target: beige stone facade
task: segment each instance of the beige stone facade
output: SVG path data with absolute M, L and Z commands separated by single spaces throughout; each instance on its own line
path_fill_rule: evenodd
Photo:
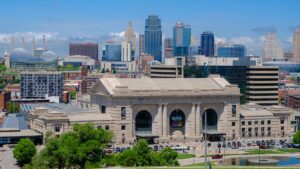
M 207 112 L 207 134 L 213 136 L 232 136 L 233 132 L 237 138 L 239 135 L 239 125 L 231 126 L 232 122 L 239 124 L 239 106 L 239 89 L 235 86 L 230 84 L 224 79 L 217 76 L 210 76 L 209 78 L 197 79 L 152 79 L 148 78 L 132 79 L 103 78 L 92 87 L 91 92 L 91 100 L 92 104 L 97 104 L 103 114 L 108 114 L 113 118 L 114 122 L 111 129 L 114 131 L 116 142 L 123 143 L 128 143 L 133 142 L 138 138 L 143 138 L 152 139 L 156 142 L 166 142 L 175 141 L 182 142 L 203 140 L 204 127 L 204 112 Z
M 290 138 L 290 137 L 295 130 L 295 126 L 293 125 L 294 117 L 293 118 L 294 113 L 291 109 L 279 106 L 274 106 L 264 107 L 254 104 L 248 104 L 242 106 L 241 110 L 241 114 L 240 133 L 241 138 L 250 139 L 270 139 L 277 140 L 286 138 Z

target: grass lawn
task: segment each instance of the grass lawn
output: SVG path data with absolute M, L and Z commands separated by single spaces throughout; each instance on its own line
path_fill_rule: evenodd
M 236 166 L 238 167 L 232 166 L 212 166 L 212 169 L 299 169 L 299 167 L 257 167 L 255 166 L 251 167 L 247 166 L 243 167 Z M 134 167 L 129 169 L 153 169 L 158 168 L 175 169 L 204 169 L 203 165 L 202 167 L 193 166 L 195 167 Z M 126 169 L 125 167 L 124 169 Z
M 186 159 L 195 157 L 195 155 L 194 154 L 180 153 L 178 155 L 178 159 Z

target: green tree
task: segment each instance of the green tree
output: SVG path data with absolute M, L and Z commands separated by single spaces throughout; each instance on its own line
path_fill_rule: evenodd
M 147 141 L 143 139 L 141 141 L 140 139 L 134 147 L 133 146 L 133 151 L 135 151 L 137 155 L 137 166 L 151 166 L 151 153 L 150 155 L 151 149 L 148 145 Z
M 69 65 L 66 65 L 65 69 L 66 67 L 66 70 L 73 70 L 74 68 L 75 67 L 71 64 L 67 64 Z
M 87 162 L 98 162 L 104 157 L 104 153 L 103 149 L 108 146 L 106 144 L 110 142 L 112 137 L 111 133 L 105 130 L 101 129 L 97 129 L 90 123 L 85 124 L 75 124 L 73 127 L 73 131 L 62 134 L 59 138 L 55 137 L 50 138 L 46 143 L 45 147 L 44 152 L 45 157 L 41 155 L 39 157 L 48 160 L 43 164 L 47 165 L 45 167 L 62 169 L 65 168 L 76 168 L 85 169 Z M 35 166 L 32 162 L 32 167 Z
M 129 149 L 131 150 L 126 150 L 123 152 L 117 155 L 116 160 L 113 161 L 116 161 L 118 165 L 123 166 L 131 167 L 133 166 L 137 166 L 137 164 L 138 160 L 136 151 Z M 107 165 L 109 165 L 108 163 Z
M 112 71 L 113 74 L 116 74 L 116 70 L 114 68 Z
M 49 165 L 47 166 L 50 168 L 54 168 L 63 169 L 66 165 L 67 160 L 68 156 L 67 152 L 63 144 L 61 143 L 60 138 L 52 137 L 54 138 L 49 139 L 46 144 L 44 151 L 44 152 L 47 157 L 45 157 L 47 160 Z
M 170 166 L 174 166 L 179 165 L 178 160 L 177 162 L 178 153 L 174 150 L 168 147 L 166 148 L 164 148 L 160 154 L 161 158 L 164 160 L 165 164 L 166 165 Z
M 55 168 L 55 164 L 54 166 L 55 161 L 49 159 L 49 156 L 47 155 L 45 150 L 42 150 L 33 157 L 32 160 L 31 164 L 27 164 L 23 167 L 26 169 L 50 169 Z
M 20 105 L 18 103 L 11 101 L 9 104 L 9 113 L 18 113 L 20 109 Z
M 2 73 L 6 71 L 7 69 L 5 65 L 1 64 L 0 65 L 0 72 Z
M 69 92 L 70 99 L 76 99 L 76 94 L 78 94 L 74 91 L 75 92 Z
M 296 144 L 300 144 L 300 131 L 297 131 L 293 136 L 293 143 Z
M 108 68 L 107 67 L 106 72 L 110 72 Z
M 26 138 L 27 139 L 21 139 L 13 151 L 13 155 L 16 159 L 17 160 L 19 165 L 22 166 L 31 162 L 32 158 L 36 153 L 37 152 L 36 148 L 34 144 L 30 139 Z
M 103 68 L 101 71 L 101 73 L 105 73 L 105 69 Z

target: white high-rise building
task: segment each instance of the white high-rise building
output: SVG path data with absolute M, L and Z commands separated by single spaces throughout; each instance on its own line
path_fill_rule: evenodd
M 121 49 L 121 61 L 123 61 L 127 62 L 131 61 L 132 53 L 132 48 L 131 43 L 126 42 L 122 42 Z
M 294 32 L 293 41 L 293 60 L 296 62 L 300 62 L 300 29 L 299 29 Z
M 262 55 L 263 61 L 266 61 L 279 60 L 284 58 L 284 53 L 283 49 L 280 44 L 277 38 L 277 37 L 276 33 L 272 32 L 265 35 L 265 41 L 262 50 Z
M 132 49 L 134 52 L 135 55 L 136 53 L 136 36 L 134 32 L 132 27 L 132 23 L 130 22 L 129 21 L 128 27 L 125 33 L 125 42 L 130 43 L 131 43 Z

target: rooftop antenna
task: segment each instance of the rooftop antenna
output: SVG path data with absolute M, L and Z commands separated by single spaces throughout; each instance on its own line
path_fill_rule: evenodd
M 43 52 L 45 52 L 46 48 L 46 38 L 44 33 L 43 35 Z
M 36 48 L 35 40 L 35 36 L 33 36 L 32 41 L 32 46 L 33 54 L 34 56 L 34 52 Z
M 12 47 L 14 50 L 15 46 L 15 40 L 13 35 L 11 38 Z
M 25 48 L 25 39 L 26 38 L 22 37 L 22 47 Z

